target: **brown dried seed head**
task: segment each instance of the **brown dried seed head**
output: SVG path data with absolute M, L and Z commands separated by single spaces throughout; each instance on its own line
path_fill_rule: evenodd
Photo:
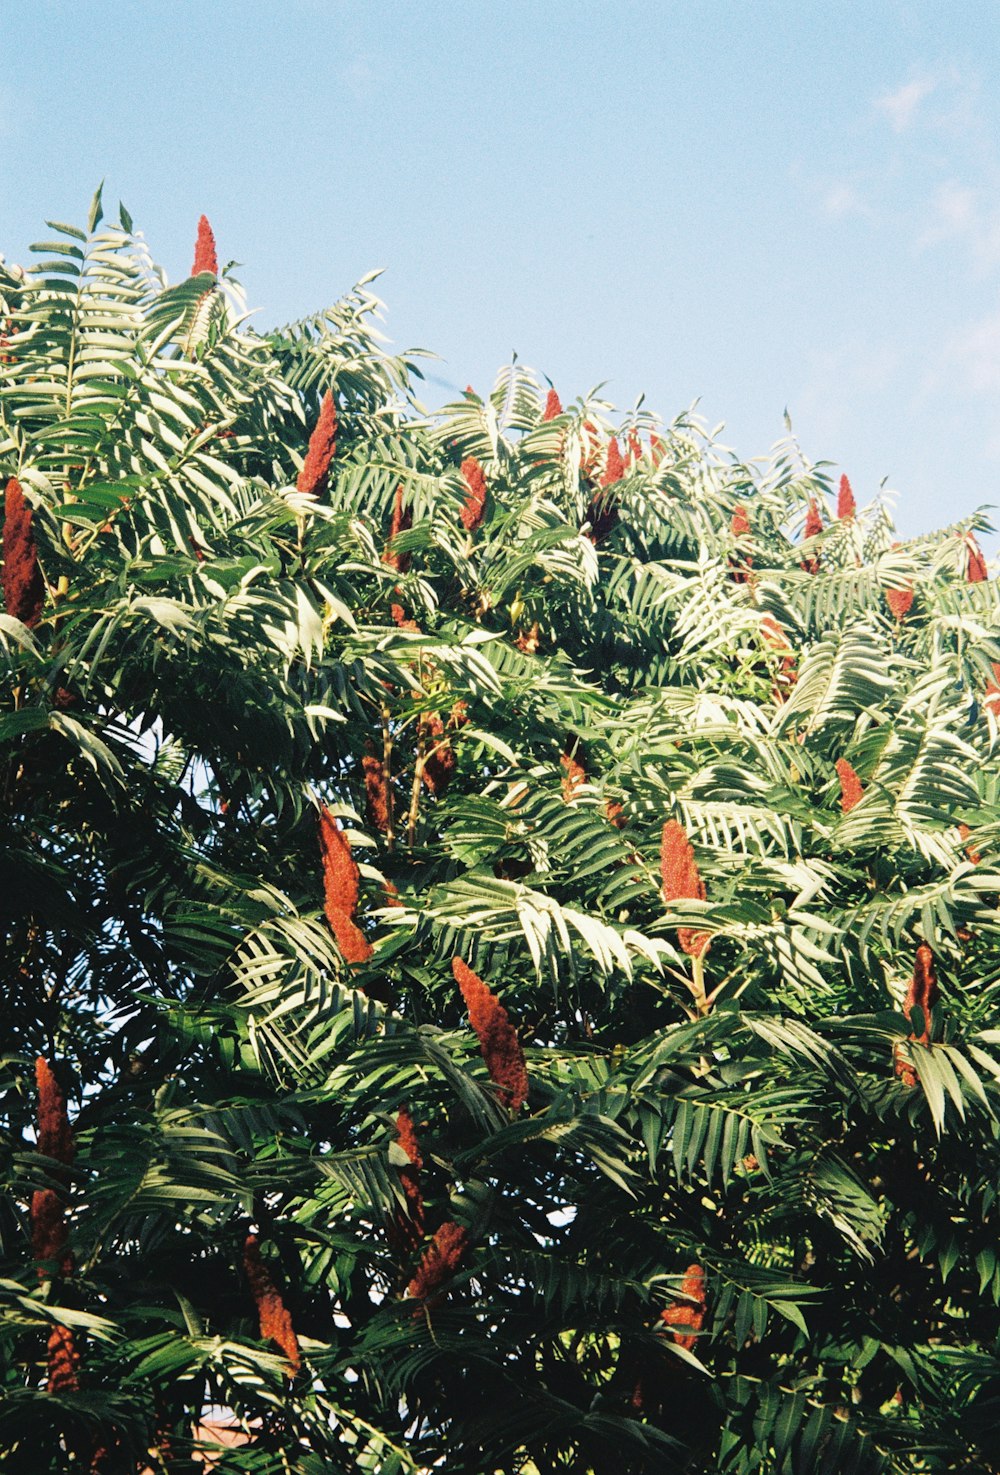
M 352 856 L 349 843 L 330 811 L 324 806 L 320 812 L 319 832 L 327 915 L 329 920 L 332 911 L 346 913 L 350 918 L 354 914 L 359 898 L 360 877 L 358 867 Z
M 301 1365 L 301 1353 L 290 1315 L 261 1256 L 258 1237 L 250 1234 L 245 1241 L 243 1260 L 244 1268 L 258 1312 L 261 1340 L 273 1340 L 286 1355 L 292 1375 L 297 1373 Z
M 671 819 L 664 824 L 661 839 L 661 871 L 662 893 L 666 904 L 676 900 L 706 900 L 706 890 L 698 869 L 693 849 L 682 826 L 678 821 Z M 683 951 L 693 957 L 702 957 L 708 946 L 710 934 L 695 929 L 678 927 L 678 942 Z
M 452 970 L 468 1010 L 470 1023 L 479 1040 L 481 1050 L 490 1077 L 498 1088 L 501 1101 L 513 1111 L 518 1111 L 528 1096 L 529 1084 L 523 1051 L 516 1031 L 505 1008 L 489 987 L 459 957 L 452 960 Z
M 327 487 L 330 467 L 335 453 L 337 426 L 337 418 L 331 391 L 327 390 L 322 400 L 319 415 L 311 435 L 305 460 L 297 480 L 297 487 L 300 492 L 318 496 L 323 494 Z
M 11 478 L 6 485 L 2 542 L 3 569 L 2 582 L 5 612 L 29 627 L 35 626 L 41 618 L 44 609 L 45 587 L 38 561 L 37 551 L 32 526 L 33 514 L 17 478 Z
M 71 1165 L 75 1157 L 76 1149 L 73 1132 L 69 1122 L 65 1097 L 48 1061 L 42 1055 L 36 1058 L 36 1079 L 38 1094 L 38 1133 L 37 1150 L 42 1154 L 53 1158 L 65 1165 Z
M 842 813 L 849 813 L 861 800 L 863 796 L 863 790 L 859 777 L 849 762 L 841 758 L 836 760 L 835 767 L 840 783 L 840 800 Z
M 689 1351 L 695 1350 L 698 1340 L 697 1334 L 703 1328 L 706 1308 L 705 1281 L 704 1271 L 700 1265 L 692 1264 L 687 1271 L 680 1285 L 680 1295 L 687 1299 L 684 1303 L 679 1302 L 661 1312 L 661 1318 L 671 1330 L 671 1334 L 677 1345 Z M 682 1326 L 686 1331 L 673 1330 Z
M 79 1387 L 78 1369 L 80 1358 L 75 1346 L 72 1330 L 56 1323 L 52 1328 L 48 1338 L 47 1349 L 47 1363 L 48 1367 L 47 1388 L 50 1393 L 77 1391 Z
M 468 1231 L 452 1221 L 445 1221 L 436 1232 L 407 1288 L 407 1295 L 434 1304 L 432 1299 L 457 1270 L 468 1246 Z

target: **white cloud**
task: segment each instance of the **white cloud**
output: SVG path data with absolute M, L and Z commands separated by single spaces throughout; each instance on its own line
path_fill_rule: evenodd
M 911 127 L 915 120 L 918 110 L 925 99 L 933 93 L 938 85 L 936 80 L 929 77 L 915 79 L 882 96 L 876 100 L 875 107 L 886 115 L 894 132 L 901 133 Z
M 379 80 L 379 68 L 372 57 L 359 53 L 344 67 L 340 70 L 340 80 L 347 90 L 359 101 L 367 100 L 375 94 Z
M 820 209 L 827 218 L 837 220 L 857 216 L 864 216 L 872 214 L 870 208 L 852 184 L 844 181 L 832 183 L 826 191 L 820 203 Z
M 927 209 L 924 228 L 916 243 L 920 249 L 931 248 L 946 242 L 956 243 L 968 249 L 980 271 L 986 272 L 1000 264 L 1000 209 L 990 205 L 986 191 L 949 179 L 939 185 Z
M 943 356 L 946 365 L 951 367 L 967 391 L 993 395 L 1000 392 L 1000 312 L 996 312 L 956 330 L 945 342 Z

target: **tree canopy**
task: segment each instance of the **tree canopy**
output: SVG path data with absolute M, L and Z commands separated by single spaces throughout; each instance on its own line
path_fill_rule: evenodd
M 984 514 L 900 543 L 881 497 L 859 507 L 848 479 L 806 459 L 791 433 L 767 458 L 744 464 L 689 414 L 664 424 L 641 405 L 622 416 L 595 391 L 571 402 L 518 363 L 434 413 L 419 403 L 420 354 L 386 352 L 369 279 L 316 316 L 266 334 L 250 328 L 241 291 L 203 220 L 192 275 L 170 285 L 126 213 L 105 221 L 98 193 L 85 229 L 53 222 L 30 271 L 0 261 L 0 476 L 5 492 L 0 739 L 4 945 L 0 1242 L 0 1451 L 10 1472 L 242 1471 L 256 1475 L 615 1472 L 993 1471 L 999 1465 L 1000 596 L 978 545 Z

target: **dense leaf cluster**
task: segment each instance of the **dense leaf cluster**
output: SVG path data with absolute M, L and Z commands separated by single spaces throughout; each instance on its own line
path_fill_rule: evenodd
M 900 545 L 882 501 L 855 511 L 789 437 L 766 462 L 743 465 L 686 416 L 664 427 L 640 407 L 622 420 L 595 394 L 567 407 L 519 365 L 432 415 L 414 397 L 418 358 L 382 350 L 367 283 L 312 320 L 256 334 L 228 270 L 168 284 L 126 214 L 108 224 L 96 199 L 86 231 L 57 223 L 30 272 L 0 263 L 0 475 L 39 603 L 0 615 L 0 892 L 4 929 L 0 1175 L 0 1452 L 7 1471 L 182 1472 L 220 1439 L 216 1470 L 264 1472 L 685 1472 L 992 1471 L 999 1463 L 1000 914 L 1000 583 L 980 576 L 979 516 Z

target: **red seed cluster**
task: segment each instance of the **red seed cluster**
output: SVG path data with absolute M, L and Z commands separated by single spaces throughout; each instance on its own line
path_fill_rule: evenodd
M 938 998 L 938 988 L 933 963 L 933 955 L 929 946 L 924 943 L 919 946 L 916 953 L 914 971 L 902 1010 L 912 1025 L 911 1013 L 914 1007 L 919 1007 L 923 1015 L 923 1029 L 921 1035 L 915 1037 L 920 1043 L 929 1044 L 929 1014 Z
M 534 621 L 527 631 L 519 632 L 514 641 L 515 646 L 524 654 L 533 655 L 537 654 L 540 644 L 540 630 L 538 621 Z
M 582 755 L 578 744 L 573 735 L 569 733 L 566 743 L 566 747 L 560 758 L 560 762 L 565 771 L 562 781 L 562 795 L 564 802 L 568 804 L 573 802 L 580 788 L 585 784 L 587 776 L 585 766 L 579 761 Z
M 422 773 L 423 780 L 432 796 L 441 796 L 446 792 L 453 778 L 457 762 L 454 750 L 445 733 L 445 726 L 438 712 L 426 713 L 421 723 L 426 749 Z
M 603 487 L 609 487 L 621 480 L 625 472 L 625 468 L 616 437 L 612 437 L 608 449 L 605 471 L 601 481 Z
M 698 870 L 693 849 L 682 826 L 677 820 L 671 819 L 664 824 L 661 840 L 661 878 L 664 901 L 668 904 L 676 900 L 706 900 L 706 888 Z M 708 945 L 710 933 L 683 927 L 678 929 L 678 942 L 683 952 L 693 957 L 703 957 Z
M 322 496 L 327 488 L 330 467 L 335 453 L 337 426 L 337 417 L 331 391 L 327 390 L 323 396 L 318 417 L 310 438 L 305 461 L 297 479 L 297 487 L 300 492 L 316 496 Z
M 966 540 L 967 553 L 966 574 L 966 582 L 971 583 L 983 582 L 988 580 L 988 571 L 984 556 L 974 536 L 970 533 Z
M 420 633 L 420 625 L 414 620 L 407 617 L 404 607 L 397 603 L 391 603 L 390 608 L 390 615 L 394 622 L 400 629 L 414 633 Z
M 38 1274 L 40 1281 L 55 1273 L 67 1278 L 73 1272 L 73 1257 L 68 1248 L 69 1234 L 63 1199 L 54 1189 L 45 1188 L 33 1192 L 30 1212 L 32 1251 L 38 1266 Z
M 38 1151 L 68 1166 L 72 1164 L 76 1150 L 74 1137 L 68 1118 L 65 1096 L 57 1081 L 49 1063 L 42 1055 L 36 1058 L 36 1080 L 39 1101 L 38 1110 Z
M 426 1250 L 414 1275 L 407 1288 L 407 1295 L 432 1304 L 434 1296 L 452 1276 L 459 1267 L 468 1245 L 468 1231 L 452 1221 L 445 1221 L 436 1232 Z
M 819 535 L 823 529 L 823 520 L 815 499 L 810 499 L 804 526 L 804 537 L 808 540 Z M 802 561 L 801 566 L 803 570 L 811 574 L 815 574 L 819 571 L 821 560 L 818 553 L 811 553 Z
M 207 272 L 218 277 L 218 264 L 215 237 L 207 217 L 204 214 L 199 218 L 194 258 L 191 275 L 195 276 Z
M 243 1264 L 252 1295 L 258 1311 L 261 1340 L 272 1340 L 279 1346 L 287 1358 L 292 1376 L 297 1373 L 301 1365 L 301 1353 L 291 1317 L 261 1257 L 258 1237 L 251 1235 L 245 1240 Z
M 78 1368 L 79 1364 L 79 1355 L 75 1347 L 73 1333 L 68 1327 L 57 1324 L 52 1327 L 47 1344 L 47 1388 L 50 1393 L 78 1391 L 79 1386 Z
M 30 628 L 37 624 L 43 612 L 45 592 L 32 526 L 33 514 L 18 480 L 12 477 L 6 485 L 2 545 L 3 564 L 2 583 L 6 613 L 20 620 Z
M 620 830 L 625 828 L 628 822 L 623 805 L 617 801 L 609 799 L 605 801 L 605 816 L 611 825 Z
M 838 490 L 837 519 L 842 520 L 856 517 L 856 503 L 850 482 L 845 474 L 841 476 Z
M 851 764 L 841 757 L 836 761 L 835 766 L 840 783 L 840 801 L 842 812 L 846 815 L 858 804 L 863 796 L 863 790 L 859 777 Z
M 412 528 L 412 510 L 404 505 L 403 488 L 400 484 L 396 490 L 388 546 L 383 555 L 383 561 L 401 574 L 405 574 L 410 567 L 411 557 L 409 553 L 397 553 L 393 551 L 393 542 L 398 534 Z
M 582 456 L 580 469 L 582 475 L 586 478 L 592 477 L 598 465 L 600 453 L 600 440 L 596 425 L 589 419 L 583 422 L 582 431 Z
M 992 678 L 987 684 L 984 695 L 984 707 L 1000 714 L 1000 662 L 993 662 L 992 666 L 993 674 Z
M 393 1236 L 399 1247 L 408 1253 L 413 1251 L 423 1238 L 425 1217 L 424 1205 L 420 1182 L 420 1174 L 423 1164 L 413 1121 L 408 1111 L 404 1109 L 398 1114 L 396 1125 L 397 1130 L 396 1141 L 411 1160 L 407 1166 L 399 1169 L 399 1175 L 407 1206 L 406 1212 L 397 1215 L 393 1227 Z
M 729 560 L 730 576 L 734 582 L 739 583 L 749 582 L 751 576 L 752 558 L 748 555 L 743 554 Z M 737 504 L 731 518 L 730 528 L 732 535 L 736 538 L 747 536 L 751 531 L 751 524 L 745 507 L 741 504 Z
M 706 1309 L 705 1276 L 702 1267 L 693 1263 L 686 1271 L 680 1286 L 680 1296 L 687 1299 L 683 1302 L 679 1301 L 661 1313 L 661 1318 L 668 1327 L 676 1344 L 688 1351 L 693 1351 L 697 1345 L 698 1335 L 704 1325 Z M 683 1332 L 676 1328 L 687 1328 Z
M 628 433 L 628 455 L 626 459 L 626 466 L 638 463 L 641 459 L 643 454 L 642 444 L 638 434 L 633 428 Z
M 907 615 L 914 602 L 914 593 L 911 587 L 899 589 L 887 588 L 885 592 L 886 601 L 892 614 L 896 620 L 901 622 Z
M 348 841 L 325 805 L 320 812 L 319 834 L 324 886 L 326 918 L 343 955 L 348 963 L 364 963 L 372 956 L 373 948 L 354 921 L 360 893 L 360 877 Z
M 923 1017 L 923 1026 L 920 1035 L 911 1032 L 909 1039 L 925 1045 L 930 1042 L 930 1013 L 938 998 L 938 987 L 934 971 L 932 951 L 927 944 L 921 944 L 917 949 L 914 970 L 903 1006 L 903 1012 L 908 1022 L 913 1026 L 912 1011 L 919 1006 Z M 908 1089 L 917 1085 L 917 1074 L 912 1064 L 904 1058 L 898 1044 L 894 1048 L 895 1073 Z
M 981 854 L 975 846 L 966 844 L 970 838 L 971 832 L 969 826 L 962 822 L 958 827 L 961 840 L 966 846 L 966 855 L 969 861 L 974 865 L 979 865 L 981 861 Z
M 470 1023 L 477 1036 L 490 1078 L 498 1088 L 501 1101 L 515 1113 L 527 1098 L 529 1086 L 524 1054 L 515 1029 L 506 1010 L 494 993 L 459 957 L 452 960 L 452 971 L 468 1010 Z
M 460 516 L 463 527 L 470 532 L 477 530 L 484 522 L 486 503 L 486 490 L 485 475 L 480 464 L 473 456 L 461 462 L 461 472 L 468 490 L 467 498 L 461 510 Z
M 542 422 L 549 422 L 563 413 L 563 408 L 558 394 L 554 387 L 549 389 L 542 418 Z
M 362 759 L 362 767 L 365 783 L 368 819 L 372 827 L 384 834 L 389 830 L 391 807 L 391 795 L 385 775 L 384 764 L 375 754 L 367 754 Z
M 760 632 L 766 644 L 775 650 L 784 653 L 780 669 L 777 675 L 772 694 L 776 703 L 782 703 L 788 690 L 795 682 L 797 678 L 796 659 L 786 632 L 780 623 L 771 614 L 765 614 L 760 623 Z

